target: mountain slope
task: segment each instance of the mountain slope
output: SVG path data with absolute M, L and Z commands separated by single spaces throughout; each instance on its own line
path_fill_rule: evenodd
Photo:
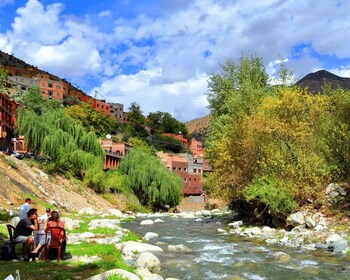
M 49 176 L 36 167 L 30 167 L 26 161 L 20 160 L 12 156 L 0 155 L 0 179 L 2 183 L 0 190 L 0 208 L 17 210 L 27 196 L 31 197 L 34 201 L 32 207 L 38 208 L 41 213 L 47 207 L 57 208 L 62 211 L 74 211 L 86 207 L 90 207 L 96 210 L 103 210 L 116 207 L 95 193 L 90 189 L 86 188 L 79 182 L 73 184 L 68 180 L 60 176 Z
M 350 90 L 350 78 L 346 78 L 338 76 L 329 72 L 325 70 L 319 70 L 319 71 L 312 73 L 309 74 L 304 77 L 297 82 L 296 85 L 302 88 L 307 88 L 310 93 L 320 93 L 325 85 L 330 85 L 333 89 L 337 88 L 341 88 L 346 90 Z

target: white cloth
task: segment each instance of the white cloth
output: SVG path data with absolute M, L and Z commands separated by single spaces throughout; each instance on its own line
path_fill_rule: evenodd
M 44 213 L 46 214 L 41 215 L 39 219 L 41 222 L 46 222 L 46 220 L 50 217 L 46 215 L 48 214 Z
M 30 209 L 30 204 L 26 202 L 27 203 L 22 204 L 19 209 L 19 216 L 20 220 L 21 220 L 27 217 L 27 214 Z

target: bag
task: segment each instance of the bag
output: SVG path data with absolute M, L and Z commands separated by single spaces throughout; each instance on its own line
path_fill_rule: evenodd
M 3 245 L 1 252 L 1 260 L 8 261 L 12 260 L 16 258 L 15 245 L 13 244 L 8 243 L 8 244 Z

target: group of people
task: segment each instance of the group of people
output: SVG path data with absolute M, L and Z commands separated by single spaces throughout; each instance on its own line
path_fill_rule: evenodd
M 34 239 L 33 232 L 44 232 L 47 228 L 52 227 L 59 227 L 64 228 L 64 221 L 59 220 L 59 215 L 58 211 L 53 211 L 49 208 L 47 208 L 45 214 L 39 217 L 38 216 L 38 212 L 36 208 L 31 208 L 30 204 L 32 202 L 30 198 L 26 198 L 24 204 L 20 206 L 19 213 L 19 218 L 20 220 L 16 226 L 14 232 L 14 238 L 16 243 L 20 243 L 24 244 L 24 255 L 23 257 L 25 261 L 29 261 L 30 256 L 35 256 L 46 243 L 49 242 L 49 238 L 47 239 L 45 234 L 36 235 L 39 239 L 35 248 L 31 251 L 34 243 Z

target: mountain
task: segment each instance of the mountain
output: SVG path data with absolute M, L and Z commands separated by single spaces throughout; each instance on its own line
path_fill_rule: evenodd
M 189 121 L 185 123 L 189 133 L 192 134 L 193 137 L 200 141 L 203 141 L 204 137 L 207 133 L 209 128 L 210 115 L 209 115 Z
M 346 90 L 350 90 L 350 78 L 346 78 L 338 76 L 329 72 L 325 70 L 319 70 L 319 71 L 311 73 L 307 75 L 298 81 L 296 84 L 297 85 L 302 88 L 305 89 L 307 88 L 310 93 L 314 93 L 315 94 L 321 92 L 323 87 L 328 84 L 331 88 L 335 89 L 336 88 L 341 88 Z

